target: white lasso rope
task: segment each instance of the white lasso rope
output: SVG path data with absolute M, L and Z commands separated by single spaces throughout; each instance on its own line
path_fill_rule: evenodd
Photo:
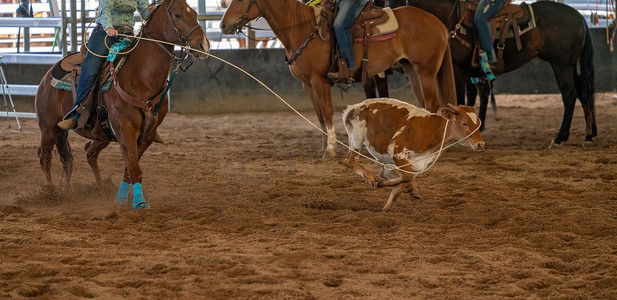
M 125 35 L 120 33 L 119 35 L 137 39 L 161 43 L 183 48 L 187 48 L 187 50 L 201 53 L 214 58 L 234 68 L 248 76 L 260 84 L 294 112 L 324 135 L 328 136 L 328 133 L 324 131 L 303 115 L 269 87 L 251 74 L 234 64 L 207 52 L 176 44 L 164 41 L 149 38 Z M 432 153 L 429 155 L 438 154 L 437 156 L 430 166 L 420 171 L 409 171 L 403 170 L 400 168 L 413 164 L 420 159 L 400 167 L 392 164 L 385 164 L 373 158 L 363 154 L 350 147 L 337 139 L 336 142 L 351 151 L 366 159 L 382 166 L 390 170 L 396 170 L 400 172 L 418 175 L 428 171 L 436 162 L 443 150 L 444 150 L 468 138 L 480 128 L 481 123 L 477 128 L 464 138 L 453 143 L 443 148 L 447 133 L 447 126 L 450 120 L 447 120 L 441 144 L 439 150 Z

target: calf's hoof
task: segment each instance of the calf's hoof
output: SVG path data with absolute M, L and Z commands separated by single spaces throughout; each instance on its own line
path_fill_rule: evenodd
M 414 191 L 410 188 L 407 188 L 407 191 L 413 199 L 421 199 L 421 197 L 418 193 Z
M 374 180 L 365 180 L 364 182 L 367 187 L 371 189 L 375 189 L 375 188 L 379 187 L 379 183 Z

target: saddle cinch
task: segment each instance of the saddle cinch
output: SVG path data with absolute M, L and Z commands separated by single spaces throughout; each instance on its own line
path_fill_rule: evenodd
M 493 72 L 497 75 L 503 73 L 503 51 L 505 47 L 506 40 L 513 37 L 518 51 L 522 50 L 522 45 L 520 36 L 533 29 L 536 28 L 534 13 L 532 7 L 524 2 L 519 5 L 511 4 L 511 0 L 506 0 L 502 7 L 489 21 L 493 39 L 498 41 L 496 49 L 496 54 L 498 59 L 498 63 L 502 67 L 493 68 Z M 479 44 L 478 39 L 475 45 L 471 45 L 464 39 L 459 34 L 467 36 L 467 29 L 475 28 L 473 19 L 479 0 L 459 0 L 458 13 L 460 20 L 451 33 L 452 37 L 464 45 L 469 48 L 475 47 L 472 64 L 474 66 L 479 66 L 478 59 Z
M 366 5 L 351 27 L 351 33 L 354 43 L 359 42 L 363 42 L 362 79 L 363 84 L 366 80 L 366 75 L 368 60 L 368 46 L 370 42 L 387 40 L 395 37 L 395 32 L 399 26 L 392 9 L 373 6 L 373 1 L 371 0 Z M 313 6 L 318 29 L 318 34 L 321 39 L 332 43 L 331 52 L 331 70 L 340 69 L 340 62 L 344 60 L 338 54 L 338 48 L 333 38 L 333 25 L 336 14 L 336 10 L 335 3 L 329 0 L 324 0 L 319 6 Z M 341 78 L 348 78 L 347 73 Z
M 109 123 L 107 110 L 102 101 L 102 93 L 106 92 L 110 89 L 112 82 L 111 74 L 109 69 L 113 67 L 117 74 L 127 56 L 125 55 L 118 55 L 113 63 L 106 61 L 101 68 L 93 86 L 86 97 L 75 110 L 80 113 L 80 117 L 78 121 L 78 128 L 82 128 L 87 131 L 92 131 L 97 125 L 101 127 L 110 140 L 115 141 L 115 134 Z M 83 45 L 81 51 L 76 53 L 71 54 L 62 59 L 59 63 L 55 65 L 51 72 L 51 80 L 50 84 L 57 89 L 68 90 L 73 91 L 73 98 L 75 97 L 76 89 L 80 74 L 82 64 L 87 50 Z M 94 112 L 95 105 L 96 109 Z

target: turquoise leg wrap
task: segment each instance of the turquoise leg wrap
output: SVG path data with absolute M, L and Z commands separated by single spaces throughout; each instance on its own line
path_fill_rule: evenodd
M 150 209 L 150 208 L 144 197 L 141 184 L 137 183 L 133 185 L 133 206 L 135 210 L 146 209 Z
M 489 81 L 493 81 L 495 78 L 494 74 L 492 72 L 489 61 L 488 62 L 488 57 L 486 52 L 484 52 L 480 54 L 480 65 L 483 71 L 486 75 Z
M 127 203 L 130 190 L 131 184 L 122 181 L 118 190 L 117 193 L 116 197 L 115 202 L 120 205 L 123 205 Z

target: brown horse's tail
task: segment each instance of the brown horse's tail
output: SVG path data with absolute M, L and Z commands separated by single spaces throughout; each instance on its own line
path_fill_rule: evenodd
M 453 64 L 452 62 L 450 46 L 448 45 L 444 54 L 442 61 L 442 63 L 437 75 L 440 106 L 445 108 L 449 104 L 455 105 L 457 104 L 455 80 L 453 70 Z
M 597 134 L 597 129 L 595 119 L 595 73 L 593 61 L 593 55 L 594 51 L 590 32 L 589 28 L 583 20 L 586 28 L 585 37 L 585 42 L 579 59 L 580 75 L 575 68 L 574 73 L 575 85 L 579 100 L 580 100 L 584 110 L 585 118 L 587 124 L 587 128 L 591 128 L 591 132 L 587 132 L 586 141 L 591 141 Z

